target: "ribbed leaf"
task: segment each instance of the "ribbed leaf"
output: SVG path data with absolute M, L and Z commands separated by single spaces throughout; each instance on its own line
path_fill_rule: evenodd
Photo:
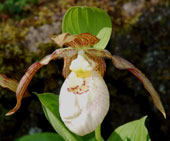
M 88 7 L 71 7 L 66 13 L 63 20 L 62 27 L 62 32 L 65 33 L 67 32 L 73 35 L 76 34 L 86 33 L 87 32 L 99 38 L 101 40 L 93 47 L 100 49 L 104 49 L 106 46 L 110 38 L 112 30 L 112 27 L 111 20 L 107 13 L 103 10 L 98 8 Z
M 146 127 L 145 126 L 145 121 L 147 117 L 146 115 L 145 117 L 141 118 L 141 119 L 130 122 L 123 125 L 114 130 L 114 131 L 109 138 L 108 141 L 149 141 L 150 139 L 149 140 L 149 135 Z
M 68 130 L 65 126 L 63 122 L 61 121 L 59 113 L 59 103 L 58 96 L 53 94 L 47 93 L 43 93 L 45 94 L 37 94 L 38 97 L 41 103 L 46 117 L 53 127 L 58 134 L 64 139 L 70 141 L 81 141 L 81 138 L 80 137 L 75 135 Z

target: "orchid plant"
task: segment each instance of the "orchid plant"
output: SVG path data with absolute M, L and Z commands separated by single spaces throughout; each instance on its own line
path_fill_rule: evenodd
M 65 14 L 62 26 L 63 34 L 52 36 L 51 38 L 60 48 L 48 55 L 38 62 L 36 62 L 30 66 L 19 82 L 15 80 L 8 78 L 4 75 L 0 74 L 0 86 L 11 90 L 16 93 L 17 105 L 5 115 L 10 115 L 16 112 L 20 108 L 22 99 L 29 96 L 31 94 L 26 90 L 29 84 L 36 73 L 40 68 L 46 65 L 52 60 L 57 59 L 64 58 L 64 65 L 62 73 L 65 80 L 61 88 L 59 96 L 59 103 L 54 95 L 49 94 L 45 95 L 38 95 L 43 107 L 46 116 L 56 131 L 66 140 L 82 140 L 78 136 L 83 136 L 95 131 L 96 135 L 96 140 L 102 140 L 100 133 L 100 126 L 109 109 L 109 92 L 106 84 L 103 78 L 106 70 L 105 58 L 111 60 L 116 68 L 121 69 L 127 69 L 139 79 L 143 84 L 145 88 L 150 94 L 155 105 L 163 115 L 166 118 L 165 110 L 164 109 L 159 96 L 152 84 L 144 74 L 130 62 L 119 56 L 113 55 L 108 51 L 104 49 L 110 39 L 112 28 L 110 17 L 102 10 L 97 8 L 83 7 L 73 7 Z M 51 110 L 50 102 L 56 102 L 59 107 L 59 116 L 62 118 L 56 120 L 54 115 L 51 114 L 56 111 Z M 64 129 L 59 127 L 64 123 L 65 127 L 60 127 Z M 76 134 L 73 137 L 72 133 Z M 113 136 L 109 139 L 113 138 Z

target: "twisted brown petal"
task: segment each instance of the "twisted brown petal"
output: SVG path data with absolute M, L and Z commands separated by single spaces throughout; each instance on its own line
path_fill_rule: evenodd
M 25 74 L 21 79 L 17 88 L 16 93 L 17 103 L 15 107 L 6 114 L 6 115 L 10 115 L 16 112 L 20 107 L 23 96 L 30 82 L 36 73 L 42 66 L 46 65 L 52 60 L 56 58 L 61 58 L 67 55 L 71 55 L 70 56 L 75 54 L 75 53 L 74 49 L 70 48 L 65 48 L 63 49 L 59 49 L 54 51 L 52 54 L 48 55 L 45 57 L 39 62 L 37 62 L 31 65 L 28 69 Z
M 159 96 L 155 89 L 154 88 L 152 84 L 146 76 L 137 68 L 132 64 L 126 60 L 118 56 L 113 56 L 112 59 L 112 61 L 116 68 L 121 69 L 127 69 L 137 77 L 143 84 L 145 88 L 150 94 L 153 100 L 155 106 L 158 108 L 165 118 L 166 118 L 166 114 L 163 106 Z
M 84 51 L 87 51 L 85 52 L 92 56 L 98 57 L 107 58 L 111 59 L 112 57 L 112 55 L 109 51 L 101 49 L 89 48 L 88 48 Z
M 4 88 L 7 88 L 12 91 L 16 93 L 16 92 L 18 85 L 19 82 L 17 80 L 9 78 L 2 74 L 0 74 L 0 86 Z M 24 94 L 24 98 L 25 97 L 31 96 L 30 95 L 27 90 Z
M 17 86 L 18 86 L 18 82 L 16 80 L 12 79 L 9 78 L 2 74 L 0 74 L 0 86 L 4 88 L 7 88 L 14 92 L 16 92 Z
M 103 57 L 107 58 L 112 59 L 112 61 L 115 67 L 119 69 L 127 69 L 137 77 L 143 84 L 145 88 L 150 94 L 153 100 L 155 106 L 158 108 L 165 118 L 166 118 L 166 114 L 163 106 L 159 96 L 155 89 L 154 88 L 152 84 L 144 74 L 137 68 L 131 63 L 121 57 L 117 56 L 112 56 L 111 53 L 106 50 L 101 50 L 92 48 L 88 48 L 87 47 L 86 52 L 92 56 L 99 57 Z
M 99 39 L 98 38 L 94 36 L 89 33 L 84 33 L 77 35 L 71 35 L 68 33 L 64 33 L 56 36 L 51 37 L 51 39 L 55 41 L 55 43 L 59 45 L 61 48 L 64 44 L 65 46 L 78 47 L 90 47 L 99 42 Z
M 18 86 L 17 89 L 16 93 L 17 103 L 15 107 L 6 114 L 6 115 L 10 115 L 14 113 L 20 108 L 21 102 L 21 101 L 26 90 L 31 80 L 35 74 L 43 65 L 38 62 L 37 62 L 33 64 L 28 68 L 28 69 L 25 74 L 20 81 Z
M 94 70 L 100 74 L 101 74 L 101 75 L 103 78 L 106 70 L 106 64 L 104 58 L 96 56 L 95 57 L 91 55 L 87 54 L 88 58 L 89 58 L 95 62 L 95 66 Z
M 69 75 L 71 71 L 69 67 L 70 67 L 71 62 L 75 59 L 76 59 L 77 55 L 75 55 L 71 57 L 64 57 L 64 64 L 62 72 L 63 77 L 65 78 Z

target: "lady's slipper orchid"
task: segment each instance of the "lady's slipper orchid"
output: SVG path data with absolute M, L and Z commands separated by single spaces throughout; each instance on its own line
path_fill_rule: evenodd
M 71 65 L 70 66 L 70 70 L 72 71 L 66 79 L 61 89 L 59 99 L 59 104 L 60 115 L 63 121 L 68 128 L 73 132 L 79 135 L 84 135 L 89 133 L 95 130 L 103 120 L 108 111 L 109 107 L 109 93 L 106 85 L 103 79 L 99 73 L 95 71 L 95 62 L 87 57 L 84 52 L 83 50 L 80 50 L 76 59 L 72 61 Z
M 52 40 L 61 47 L 68 46 L 67 48 L 63 48 L 55 50 L 52 54 L 46 56 L 39 62 L 34 63 L 29 67 L 27 71 L 18 84 L 18 82 L 3 75 L 0 75 L 0 85 L 13 91 L 16 91 L 17 103 L 15 107 L 5 115 L 10 115 L 16 112 L 20 108 L 22 98 L 29 95 L 27 88 L 31 80 L 37 71 L 43 66 L 48 64 L 52 60 L 58 58 L 64 58 L 63 75 L 66 79 L 62 86 L 60 93 L 59 100 L 59 109 L 61 118 L 67 127 L 73 132 L 79 135 L 84 135 L 89 133 L 95 130 L 103 120 L 108 111 L 109 107 L 109 93 L 106 85 L 103 79 L 104 73 L 106 68 L 104 58 L 111 59 L 115 67 L 119 69 L 127 69 L 135 75 L 143 84 L 146 89 L 151 95 L 155 105 L 166 118 L 166 115 L 160 99 L 156 91 L 151 83 L 143 73 L 132 64 L 126 60 L 118 56 L 113 56 L 106 50 L 97 49 L 91 47 L 95 44 L 99 42 L 98 38 L 88 33 L 83 33 L 79 35 L 71 35 L 67 33 L 62 34 L 57 36 L 53 36 Z

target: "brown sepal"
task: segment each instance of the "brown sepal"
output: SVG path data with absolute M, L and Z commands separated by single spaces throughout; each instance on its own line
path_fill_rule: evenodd
M 91 34 L 89 33 L 84 33 L 77 35 L 71 35 L 68 33 L 64 33 L 56 36 L 51 37 L 51 39 L 55 41 L 55 43 L 59 45 L 61 47 L 63 47 L 65 44 L 65 46 L 76 47 L 90 47 L 99 42 L 99 39 Z

